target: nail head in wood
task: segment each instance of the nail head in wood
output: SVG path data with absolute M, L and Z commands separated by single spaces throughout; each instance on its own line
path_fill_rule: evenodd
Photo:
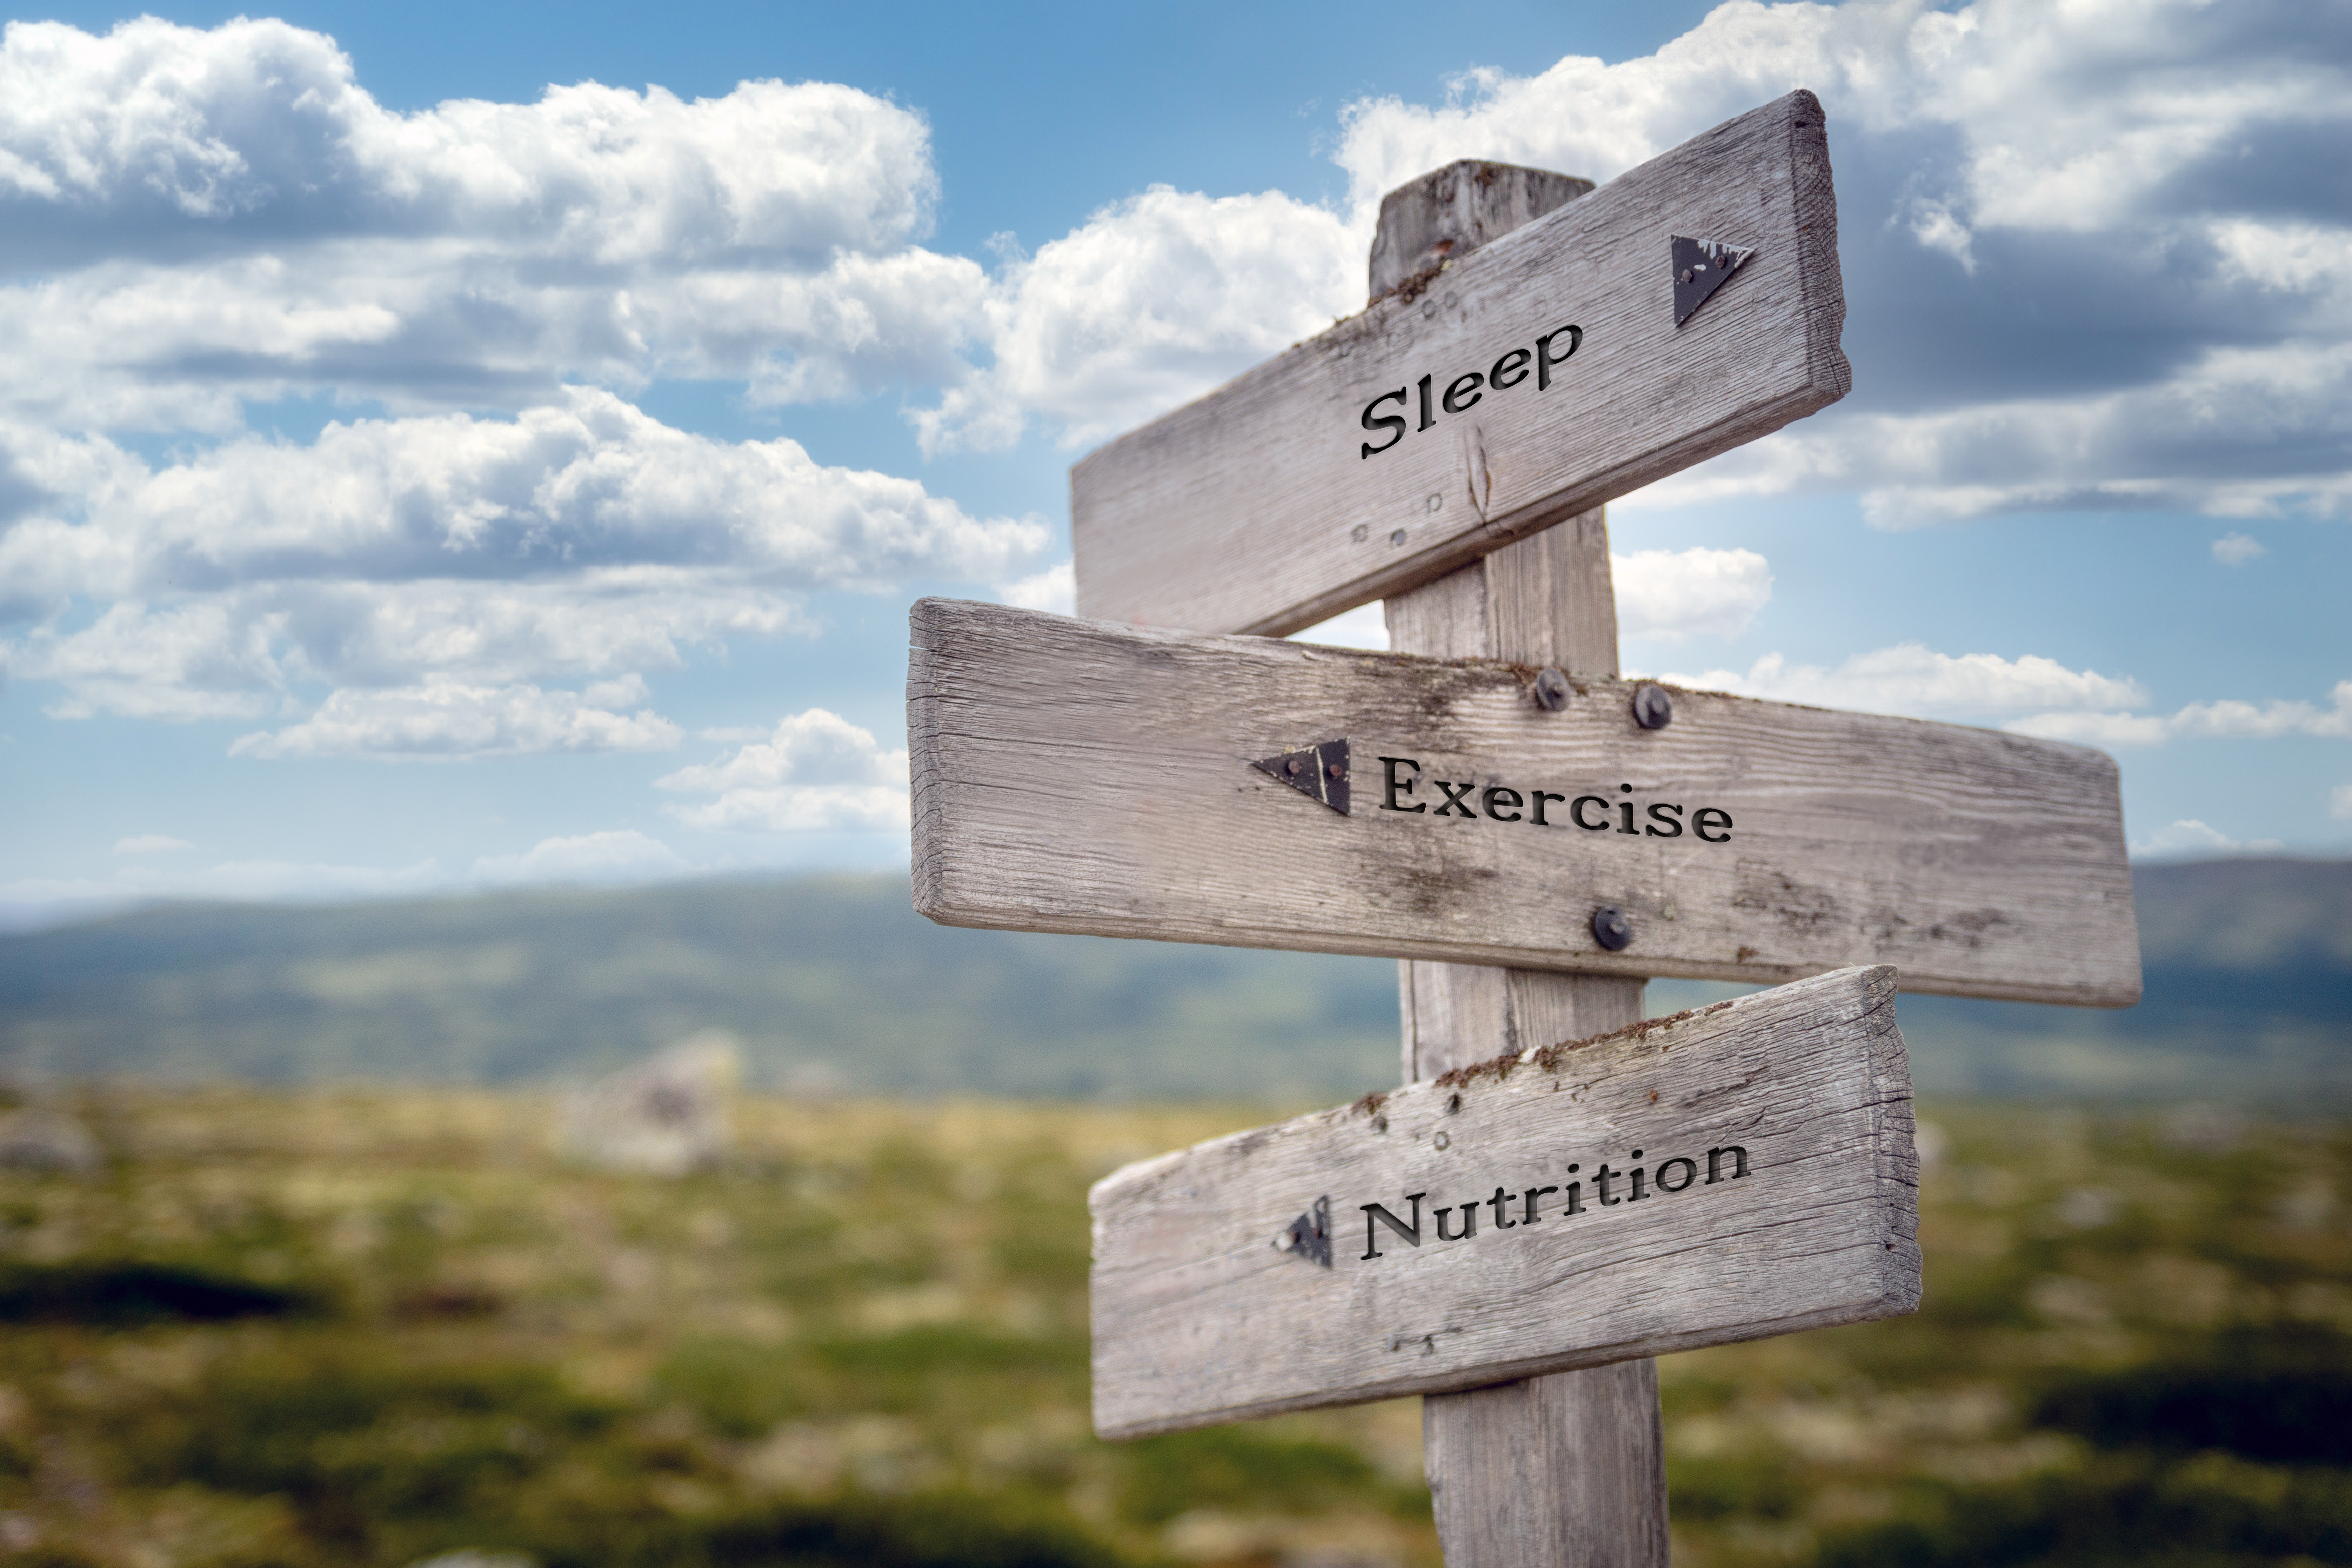
M 1539 671 L 1535 682 L 1534 694 L 1538 704 L 1546 710 L 1556 712 L 1566 709 L 1570 694 L 1570 686 L 1563 671 L 1554 667 L 1547 667 Z
M 1654 731 L 1663 729 L 1672 722 L 1673 710 L 1670 695 L 1664 688 L 1654 683 L 1644 683 L 1636 689 L 1632 703 L 1633 715 L 1642 729 Z
M 1602 906 L 1595 910 L 1591 923 L 1594 938 L 1604 949 L 1613 952 L 1622 951 L 1632 943 L 1633 934 L 1631 921 L 1622 910 L 1612 906 Z

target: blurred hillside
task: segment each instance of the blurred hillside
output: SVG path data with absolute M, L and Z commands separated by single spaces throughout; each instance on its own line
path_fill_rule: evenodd
M 325 908 L 180 905 L 0 939 L 0 1075 L 26 1080 L 127 1074 L 289 1082 L 356 1079 L 489 1083 L 583 1078 L 705 1027 L 735 1033 L 754 1081 L 799 1089 L 1077 1098 L 1334 1099 L 1390 1080 L 1396 1053 L 1394 965 L 1382 961 L 940 928 L 913 914 L 902 879 L 875 876 L 538 893 Z M 2258 859 L 2140 868 L 2136 876 L 2147 984 L 2140 1006 L 2115 1012 L 1906 996 L 1901 1013 L 1922 1092 L 2301 1103 L 2352 1100 L 2352 862 Z M 1740 988 L 1657 982 L 1649 1010 L 1661 1013 Z

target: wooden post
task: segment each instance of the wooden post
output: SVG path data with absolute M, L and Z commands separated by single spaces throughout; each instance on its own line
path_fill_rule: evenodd
M 1667 1510 L 1655 1361 L 1644 1359 L 1424 1399 L 1425 1461 L 1447 1568 L 1664 1568 L 1668 1559 Z M 1488 554 L 1476 563 L 1384 604 L 1392 649 L 1419 655 L 1496 658 L 1612 677 L 1618 672 L 1617 634 L 1605 518 L 1599 509 Z M 1514 1050 L 1619 1028 L 1642 1017 L 1643 981 L 1400 960 L 1403 1081 L 1411 1082 Z M 1428 174 L 1385 197 L 1370 258 L 1373 298 L 1407 280 L 1433 253 L 1450 260 L 1592 188 L 1588 181 L 1492 164 L 1458 163 Z

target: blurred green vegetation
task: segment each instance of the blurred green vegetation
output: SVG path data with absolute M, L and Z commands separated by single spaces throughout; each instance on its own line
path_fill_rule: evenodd
M 568 1166 L 551 1152 L 555 1104 L 543 1094 L 448 1089 L 89 1089 L 58 1101 L 99 1134 L 108 1163 L 89 1174 L 0 1172 L 0 1559 L 88 1568 L 395 1568 L 460 1550 L 521 1552 L 544 1568 L 800 1564 L 1433 1568 L 1415 1403 L 1397 1402 L 1106 1446 L 1088 1432 L 1084 1189 L 1116 1164 L 1268 1119 L 1276 1110 L 744 1099 L 726 1163 L 675 1182 Z M 1924 1110 L 1926 1308 L 1915 1317 L 1673 1356 L 1661 1362 L 1677 1563 L 1703 1567 L 2352 1563 L 2352 1125 L 2203 1108 L 2099 1112 L 1951 1103 Z
M 892 1095 L 967 1093 L 1084 1099 L 1349 1099 L 1393 1079 L 1397 1050 L 1394 968 L 1388 961 L 944 928 L 914 914 L 903 877 L 840 877 L 291 909 L 241 906 L 163 908 L 63 929 L 0 936 L 0 1072 L 22 1079 L 117 1074 L 291 1082 L 363 1079 L 499 1084 L 589 1076 L 707 1026 L 739 1036 L 753 1081 Z M 2134 873 L 2147 976 L 2143 1004 L 2118 1012 L 1906 996 L 1903 1015 L 1923 1093 L 2160 1100 L 2196 1098 L 2352 1106 L 2352 863 L 2263 859 L 2140 868 Z M 1658 981 L 1649 1010 L 1667 1013 L 1739 988 Z
M 58 930 L 0 936 L 0 1077 L 160 1075 L 199 1080 L 312 1081 L 387 1077 L 410 1081 L 515 1083 L 585 1077 L 633 1061 L 667 1040 L 713 1026 L 738 1036 L 755 1082 L 902 1095 L 964 1092 L 1063 1098 L 1231 1098 L 1339 1097 L 1396 1075 L 1395 966 L 1387 961 L 946 928 L 914 913 L 904 877 L 839 877 L 596 891 L 553 891 L 307 909 L 257 906 L 172 906 Z

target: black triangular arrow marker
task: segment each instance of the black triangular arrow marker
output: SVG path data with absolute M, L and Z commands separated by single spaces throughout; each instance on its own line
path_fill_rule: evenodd
M 1286 752 L 1255 762 L 1250 764 L 1343 815 L 1349 815 L 1349 742 L 1343 738 L 1321 742 L 1309 749 Z
M 1675 323 L 1679 327 L 1747 260 L 1755 254 L 1755 247 L 1732 247 L 1722 242 L 1671 236 Z
M 1318 1199 L 1312 1208 L 1301 1215 L 1277 1235 L 1275 1245 L 1280 1249 L 1328 1268 L 1333 1267 L 1333 1257 L 1329 1229 L 1330 1202 L 1327 1195 Z

